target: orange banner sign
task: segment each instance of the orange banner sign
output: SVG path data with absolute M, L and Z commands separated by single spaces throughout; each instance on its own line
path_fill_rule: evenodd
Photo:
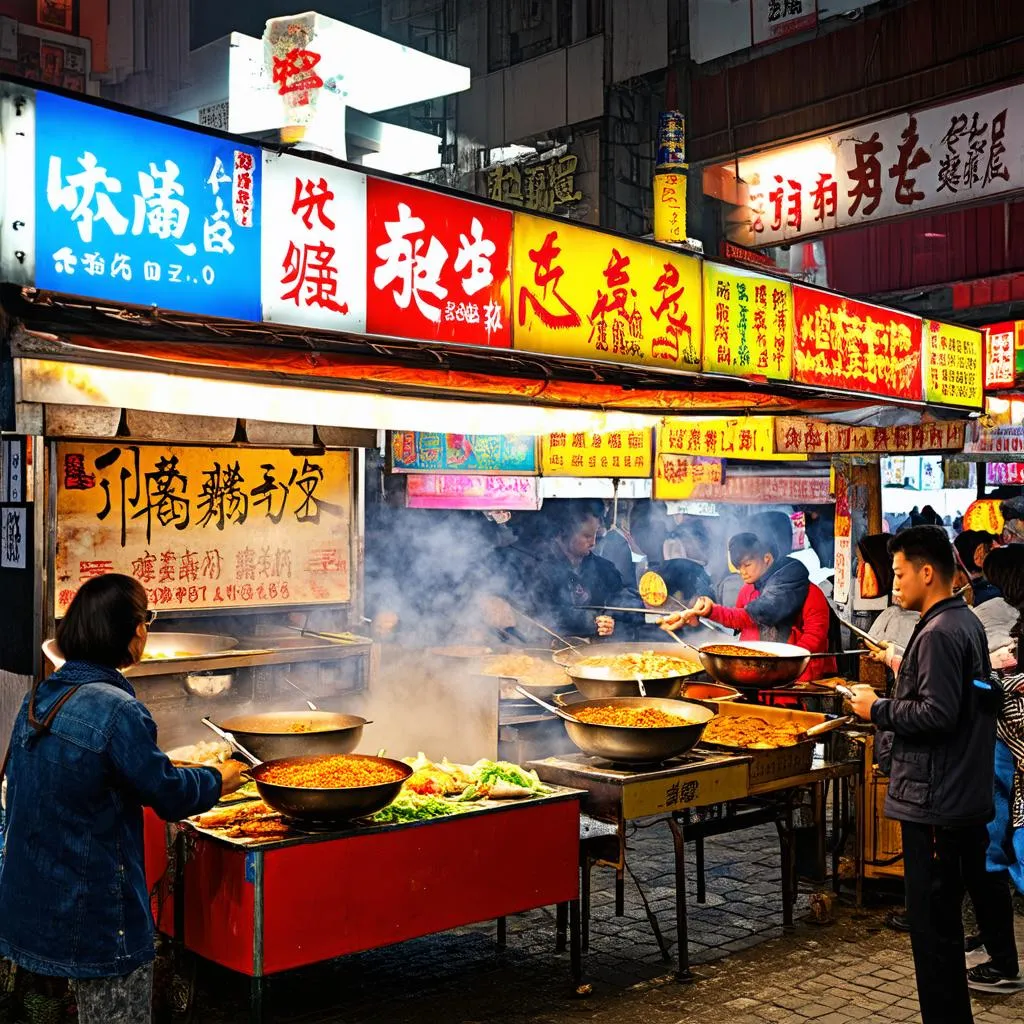
M 791 285 L 782 281 L 705 263 L 704 270 L 704 367 L 705 371 L 744 376 L 756 376 L 789 381 L 792 374 L 793 316 L 793 294 Z
M 586 432 L 554 433 L 541 437 L 541 461 L 542 473 L 547 476 L 634 478 L 649 478 L 651 474 L 651 429 L 641 429 L 600 433 Z
M 653 486 L 653 499 L 658 500 L 685 500 L 693 494 L 696 487 L 712 488 L 721 486 L 723 479 L 723 464 L 721 459 L 695 457 L 662 453 L 657 456 Z
M 964 448 L 966 421 L 953 421 L 906 426 L 873 427 L 843 425 L 796 417 L 775 418 L 775 449 L 790 458 L 793 454 L 824 455 L 850 453 L 868 453 L 885 454 L 959 450 Z

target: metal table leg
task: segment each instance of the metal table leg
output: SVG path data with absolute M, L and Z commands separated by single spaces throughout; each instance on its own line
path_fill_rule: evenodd
M 250 1005 L 249 1020 L 250 1024 L 263 1024 L 263 1009 L 265 990 L 265 983 L 266 979 L 263 977 L 254 977 L 250 979 Z
M 497 933 L 496 942 L 498 950 L 504 950 L 507 945 L 507 918 L 501 917 L 497 919 Z
M 667 821 L 672 832 L 675 857 L 675 878 L 678 958 L 677 979 L 682 982 L 690 982 L 694 979 L 690 970 L 688 952 L 688 932 L 685 861 L 685 837 L 684 830 L 674 814 Z
M 696 897 L 699 904 L 705 904 L 706 898 L 705 855 L 704 839 L 701 835 L 694 840 L 695 854 L 696 884 L 697 888 Z
M 789 929 L 793 927 L 795 856 L 795 846 L 793 834 L 793 791 L 788 790 L 783 794 L 784 806 L 783 818 L 776 821 L 780 845 L 780 855 L 782 874 L 783 918 L 783 927 Z
M 589 930 L 591 905 L 592 861 L 588 853 L 584 851 L 583 858 L 581 884 L 581 909 L 580 940 L 582 952 L 586 953 L 589 949 Z
M 581 928 L 580 900 L 572 900 L 568 905 L 569 922 L 570 964 L 571 976 L 575 991 L 578 996 L 590 995 L 591 986 L 583 983 Z
M 556 952 L 561 953 L 565 951 L 567 943 L 567 932 L 569 912 L 569 908 L 567 903 L 559 903 L 556 907 Z
M 624 894 L 625 870 L 623 866 L 616 869 L 615 895 L 615 914 L 618 918 L 624 916 Z

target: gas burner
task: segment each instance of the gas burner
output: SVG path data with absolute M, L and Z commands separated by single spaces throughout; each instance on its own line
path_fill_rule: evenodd
M 315 821 L 293 818 L 282 815 L 282 821 L 294 831 L 309 834 L 319 834 L 343 831 L 354 826 L 352 822 L 339 822 Z

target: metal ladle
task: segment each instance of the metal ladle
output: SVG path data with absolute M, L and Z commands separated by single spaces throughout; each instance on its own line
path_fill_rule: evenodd
M 201 719 L 202 724 L 212 731 L 228 744 L 254 767 L 262 763 L 259 759 L 236 739 L 232 733 L 222 729 L 214 723 L 208 718 L 205 717 Z
M 521 686 L 517 685 L 515 690 L 545 710 L 567 721 L 579 724 L 584 724 L 580 720 L 545 701 Z

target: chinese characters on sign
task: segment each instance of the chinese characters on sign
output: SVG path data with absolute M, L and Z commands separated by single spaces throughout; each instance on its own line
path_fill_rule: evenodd
M 23 505 L 0 505 L 0 568 L 25 570 L 28 565 L 28 506 Z
M 775 439 L 775 420 L 771 417 L 747 417 L 736 419 L 665 419 L 657 431 L 657 452 L 719 459 L 724 458 L 757 461 L 785 458 L 793 459 L 793 455 L 776 454 Z
M 979 331 L 930 320 L 924 322 L 925 338 L 925 400 L 932 403 L 955 405 L 980 409 L 984 406 L 982 361 L 983 357 L 982 335 Z
M 828 476 L 756 476 L 729 474 L 720 486 L 702 485 L 695 487 L 692 499 L 745 504 L 831 504 Z
M 660 453 L 656 459 L 652 498 L 656 500 L 686 500 L 693 494 L 696 487 L 711 489 L 722 485 L 723 479 L 723 461 L 719 459 Z
M 985 375 L 984 384 L 985 388 L 1013 388 L 1016 379 L 1015 326 L 1013 322 L 988 326 L 984 331 L 985 355 Z
M 687 241 L 687 218 L 686 213 L 687 191 L 687 179 L 685 167 L 680 170 L 666 173 L 657 173 L 654 177 L 654 237 L 656 241 L 666 243 L 682 243 Z
M 975 454 L 1016 455 L 1024 456 L 1024 426 L 1007 425 L 985 429 L 975 420 L 971 425 L 971 431 L 964 446 L 965 453 Z
M 364 332 L 366 328 L 366 176 L 324 163 L 315 163 L 292 156 L 265 153 L 263 169 L 263 219 L 262 288 L 264 320 L 334 330 Z
M 372 334 L 503 348 L 511 348 L 510 297 L 510 273 L 512 213 L 379 178 L 367 181 L 368 230 L 367 253 L 368 331 Z
M 394 431 L 391 436 L 391 462 L 393 471 L 399 473 L 450 473 L 471 474 L 484 473 L 535 474 L 537 470 L 536 438 L 526 435 L 485 435 L 445 434 L 407 431 Z
M 549 434 L 541 438 L 541 459 L 542 471 L 545 476 L 634 478 L 649 478 L 651 474 L 651 431 L 647 429 L 600 432 L 559 432 Z
M 408 477 L 406 503 L 408 508 L 456 509 L 490 511 L 537 511 L 540 507 L 540 495 L 537 477 L 517 476 L 417 474 Z
M 835 495 L 836 501 L 834 535 L 834 587 L 833 598 L 837 605 L 844 605 L 849 601 L 852 584 L 852 520 L 850 512 L 848 479 L 845 474 L 837 470 L 835 474 Z
M 69 442 L 58 445 L 56 615 L 62 615 L 82 582 L 111 571 L 131 575 L 146 588 L 152 608 L 200 608 L 342 602 L 350 600 L 350 454 L 332 451 L 306 456 L 283 450 L 251 450 Z
M 752 30 L 753 45 L 769 42 L 813 28 L 817 22 L 817 0 L 751 0 Z
M 27 439 L 22 437 L 6 437 L 0 443 L 0 501 L 9 502 L 26 502 L 26 468 L 28 444 Z
M 810 385 L 918 401 L 922 398 L 921 319 L 832 294 L 794 285 L 795 322 L 793 380 Z
M 794 454 L 823 455 L 853 453 L 871 453 L 878 454 L 962 450 L 965 442 L 966 421 L 947 421 L 914 425 L 877 427 L 865 426 L 852 426 L 796 417 L 780 417 L 775 420 L 775 449 L 789 457 Z
M 1024 485 L 1024 463 L 1016 462 L 990 462 L 985 465 L 986 484 L 990 486 L 1000 486 L 1004 485 L 1019 486 Z
M 574 187 L 578 164 L 578 155 L 567 154 L 544 161 L 527 164 L 498 164 L 487 169 L 487 197 L 492 200 L 518 206 L 531 211 L 550 214 L 577 203 L 583 198 L 583 194 Z
M 700 308 L 700 261 L 638 242 L 606 235 L 571 224 L 516 214 L 513 276 L 515 322 L 513 341 L 518 350 L 625 363 L 641 363 L 675 369 L 699 369 L 701 347 Z
M 258 149 L 42 92 L 36 93 L 36 284 L 40 289 L 213 316 L 253 320 L 260 319 L 259 271 L 260 263 L 259 197 L 261 180 L 261 155 Z
M 1024 187 L 1024 87 L 1016 86 L 937 107 L 905 113 L 791 146 L 770 150 L 739 161 L 739 178 L 749 186 L 748 218 L 734 223 L 729 238 L 742 244 L 761 246 L 844 227 L 965 202 L 982 200 Z
M 789 381 L 792 372 L 793 306 L 792 286 L 783 281 L 756 276 L 706 263 L 704 267 L 704 370 L 742 376 L 757 376 Z

